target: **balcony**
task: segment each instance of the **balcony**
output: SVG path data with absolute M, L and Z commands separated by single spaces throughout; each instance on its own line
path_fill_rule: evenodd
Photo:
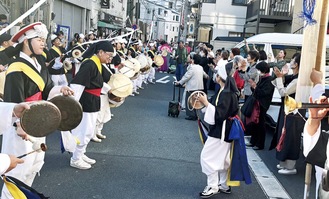
M 272 23 L 274 24 L 287 21 L 292 21 L 293 11 L 293 0 L 252 0 L 247 6 L 247 10 L 246 23 L 255 21 L 260 20 L 257 22 L 262 23 Z

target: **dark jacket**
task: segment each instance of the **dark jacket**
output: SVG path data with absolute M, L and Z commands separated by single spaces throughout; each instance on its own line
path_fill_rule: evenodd
M 255 98 L 259 101 L 260 105 L 261 106 L 267 110 L 268 110 L 269 107 L 272 100 L 272 98 L 274 90 L 274 85 L 270 82 L 272 81 L 272 77 L 268 75 L 263 77 L 262 76 L 257 84 L 256 88 L 253 93 L 254 93 Z

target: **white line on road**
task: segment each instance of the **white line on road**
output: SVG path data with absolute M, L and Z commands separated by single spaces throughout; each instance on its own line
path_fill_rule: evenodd
M 274 198 L 287 199 L 291 199 L 291 198 L 287 192 L 281 184 L 274 175 L 267 167 L 262 160 L 254 150 L 250 148 L 247 148 L 247 151 L 248 163 L 250 167 L 253 172 L 256 179 L 262 188 L 267 197 L 271 199 Z
M 169 82 L 171 80 L 164 80 L 166 79 L 170 76 L 168 75 L 166 76 L 165 76 L 155 81 L 158 83 L 162 83 L 165 84 Z

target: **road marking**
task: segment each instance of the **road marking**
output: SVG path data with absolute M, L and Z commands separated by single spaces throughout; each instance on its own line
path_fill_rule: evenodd
M 165 84 L 171 81 L 169 80 L 164 80 L 166 79 L 170 76 L 169 75 L 165 76 L 155 81 L 158 83 L 162 83 Z
M 262 188 L 267 197 L 271 199 L 274 198 L 287 199 L 291 199 L 291 198 L 287 192 L 275 176 L 267 167 L 262 160 L 254 150 L 250 148 L 245 149 L 247 150 L 248 163 L 256 179 Z

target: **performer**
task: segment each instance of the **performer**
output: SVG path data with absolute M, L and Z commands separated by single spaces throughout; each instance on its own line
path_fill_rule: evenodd
M 104 65 L 103 64 L 104 69 L 102 74 L 104 82 L 103 86 L 101 90 L 100 101 L 100 110 L 97 115 L 97 117 L 95 131 L 94 138 L 93 136 L 92 141 L 99 142 L 101 142 L 101 140 L 106 138 L 106 135 L 102 134 L 103 125 L 109 121 L 111 120 L 112 116 L 109 104 L 108 90 L 108 86 L 105 82 L 109 82 L 110 78 L 112 72 L 110 72 L 110 68 Z M 121 59 L 115 59 L 117 55 L 112 59 L 111 65 L 118 65 L 121 63 Z
M 36 22 L 23 28 L 13 36 L 12 41 L 20 43 L 14 48 L 17 50 L 17 54 L 15 62 L 11 63 L 7 70 L 4 93 L 4 101 L 9 102 L 28 102 L 42 100 L 47 100 L 48 97 L 51 97 L 61 92 L 65 95 L 70 95 L 74 93 L 68 86 L 58 87 L 54 87 L 51 79 L 45 64 L 45 60 L 42 55 L 45 44 L 45 40 L 48 33 L 46 26 L 40 22 Z M 2 152 L 18 156 L 32 151 L 32 143 L 27 141 L 28 135 L 21 129 L 19 121 L 16 121 L 17 129 L 13 126 L 3 134 L 2 147 Z M 10 171 L 8 175 L 15 177 L 29 186 L 32 185 L 35 175 L 40 171 L 44 162 L 44 153 L 34 153 L 24 158 L 25 162 L 22 164 L 17 166 L 15 170 Z M 12 198 L 12 197 L 4 185 L 2 192 L 2 199 Z M 38 138 L 41 142 L 45 143 L 45 138 Z
M 309 108 L 309 115 L 308 119 L 305 123 L 304 129 L 303 144 L 303 153 L 306 158 L 306 162 L 313 164 L 316 168 L 316 172 L 322 175 L 321 179 L 317 178 L 318 174 L 316 175 L 317 185 L 320 184 L 320 187 L 317 186 L 320 199 L 324 199 L 329 198 L 329 186 L 328 182 L 329 178 L 329 163 L 328 159 L 329 155 L 328 133 L 321 131 L 322 122 L 328 122 L 328 120 L 323 120 L 327 114 L 329 110 L 328 108 Z M 315 86 L 312 89 L 311 94 L 310 103 L 325 104 L 329 104 L 329 100 L 326 96 L 322 96 L 325 91 L 324 86 L 321 84 L 323 76 L 321 72 L 316 71 L 313 69 L 311 76 L 311 80 Z
M 51 78 L 54 83 L 54 85 L 68 85 L 68 83 L 67 79 L 65 75 L 66 71 L 63 66 L 63 62 L 65 58 L 63 54 L 65 53 L 65 50 L 62 46 L 61 48 L 62 44 L 60 38 L 55 35 L 51 35 L 51 42 L 53 46 L 52 47 L 49 51 L 49 58 L 46 59 L 50 60 L 50 62 L 48 66 L 48 70 L 51 75 Z
M 295 167 L 296 162 L 299 158 L 300 147 L 301 139 L 301 133 L 303 132 L 304 120 L 299 114 L 295 113 L 291 113 L 285 116 L 284 109 L 284 102 L 285 96 L 289 96 L 295 98 L 300 62 L 300 54 L 296 53 L 293 57 L 290 63 L 290 66 L 293 72 L 293 75 L 285 75 L 283 71 L 276 67 L 274 69 L 274 73 L 277 78 L 273 82 L 279 92 L 281 96 L 282 101 L 278 118 L 278 122 L 275 134 L 274 134 L 272 142 L 270 149 L 277 148 L 276 157 L 280 162 L 277 166 L 279 170 L 278 173 L 286 175 L 298 173 Z M 305 114 L 305 110 L 298 110 L 303 117 Z
M 136 52 L 138 48 L 138 44 L 139 44 L 138 40 L 134 39 L 133 39 L 131 43 L 131 45 L 128 50 L 127 55 L 128 58 L 136 58 L 136 56 L 138 56 L 137 52 Z
M 229 153 L 230 155 L 231 142 L 228 138 L 232 123 L 231 118 L 237 115 L 239 110 L 238 101 L 239 92 L 232 76 L 233 72 L 232 68 L 233 66 L 231 62 L 225 66 L 218 69 L 216 76 L 216 81 L 221 85 L 221 89 L 214 95 L 210 104 L 207 99 L 207 95 L 202 95 L 197 99 L 205 105 L 205 114 L 204 119 L 210 126 L 210 128 L 207 139 L 202 150 L 200 160 L 201 162 L 202 172 L 207 175 L 207 185 L 204 190 L 200 193 L 200 197 L 204 198 L 208 198 L 220 192 L 227 193 L 227 194 L 231 193 L 231 188 L 227 185 L 228 171 L 230 164 L 230 160 Z
M 4 102 L 0 103 L 0 114 L 2 117 L 2 122 L 0 125 L 0 130 L 1 132 L 6 131 L 12 127 L 13 123 L 13 116 L 16 120 L 17 119 L 21 117 L 23 111 L 30 108 L 28 104 L 26 103 L 15 104 L 13 103 L 7 103 Z M 0 165 L 0 175 L 1 175 L 13 169 L 18 165 L 16 164 L 20 164 L 24 163 L 24 159 L 20 159 L 13 155 L 9 155 L 2 153 L 0 155 L 1 162 Z
M 81 103 L 83 110 L 83 115 L 82 120 L 78 127 L 72 130 L 72 134 L 80 140 L 80 144 L 78 144 L 76 149 L 73 153 L 73 155 L 70 161 L 70 166 L 80 169 L 90 169 L 92 164 L 96 163 L 95 159 L 88 158 L 85 154 L 87 146 L 95 131 L 95 128 L 98 111 L 100 110 L 100 96 L 101 90 L 103 86 L 104 80 L 102 75 L 104 70 L 102 66 L 103 63 L 107 64 L 111 62 L 115 51 L 112 45 L 109 41 L 100 41 L 91 45 L 88 49 L 84 54 L 84 58 L 89 58 L 82 62 L 81 67 L 79 71 L 73 79 L 70 86 L 76 93 L 75 98 Z M 109 90 L 110 88 L 106 89 Z
M 152 62 L 151 70 L 150 71 L 147 78 L 147 81 L 152 84 L 156 84 L 155 83 L 153 80 L 155 79 L 155 68 L 157 68 L 157 66 Z M 155 45 L 154 43 L 150 43 L 150 50 L 147 51 L 147 55 L 152 59 L 153 62 L 154 58 L 154 57 L 156 53 Z
M 72 53 L 68 55 L 71 57 L 75 56 L 73 55 L 73 51 L 76 49 L 77 49 L 82 53 L 86 50 L 87 46 L 86 45 L 82 45 L 83 41 L 84 43 L 84 38 L 85 38 L 84 34 L 81 33 L 77 35 L 77 41 L 72 50 Z M 72 62 L 73 64 L 72 72 L 72 76 L 73 78 L 78 71 L 79 71 L 81 63 L 80 57 L 76 57 L 78 58 L 74 58 Z

